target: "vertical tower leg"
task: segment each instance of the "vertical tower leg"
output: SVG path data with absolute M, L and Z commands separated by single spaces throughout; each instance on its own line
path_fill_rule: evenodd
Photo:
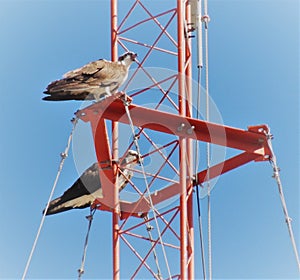
M 116 180 L 115 181 L 115 185 L 113 195 L 113 204 L 114 206 L 112 214 L 112 224 L 113 256 L 113 280 L 120 280 L 120 249 L 119 226 L 119 205 L 118 182 L 118 177 L 116 176 L 117 172 L 117 164 L 115 160 L 119 158 L 118 151 L 118 123 L 113 121 L 112 124 L 112 145 L 113 161 L 112 166 Z M 111 0 L 111 53 L 112 61 L 117 61 L 118 57 L 117 36 L 117 0 Z
M 180 271 L 181 279 L 187 279 L 187 213 L 187 188 L 186 179 L 187 175 L 186 164 L 186 138 L 180 138 L 179 147 L 180 181 L 181 192 L 180 193 L 180 259 Z M 185 60 L 185 50 L 184 27 L 184 9 L 183 0 L 177 0 L 177 23 L 178 57 L 178 93 L 179 113 L 182 117 L 186 115 L 185 88 L 185 72 L 184 68 Z

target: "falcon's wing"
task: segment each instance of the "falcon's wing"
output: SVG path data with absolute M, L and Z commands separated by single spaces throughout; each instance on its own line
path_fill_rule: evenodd
M 92 196 L 96 191 L 101 189 L 101 185 L 99 177 L 98 163 L 95 163 L 85 171 L 74 183 L 69 189 L 64 192 L 62 196 L 55 199 L 51 201 L 46 215 L 58 213 L 64 211 L 75 208 L 84 208 L 90 206 L 91 202 L 97 197 Z
M 71 199 L 95 192 L 97 189 L 101 188 L 101 185 L 99 177 L 98 163 L 95 163 L 86 170 L 84 172 L 74 183 L 69 189 L 65 191 L 63 195 L 61 196 L 61 200 L 63 201 Z
M 112 94 L 114 93 L 127 77 L 127 68 L 123 65 L 116 62 L 112 62 L 104 60 L 99 60 L 90 63 L 80 68 L 70 71 L 65 74 L 63 79 L 55 81 L 49 84 L 45 92 L 44 93 L 50 95 L 43 98 L 45 100 L 55 101 L 68 100 L 75 100 L 94 99 L 95 96 L 101 97 L 103 95 L 107 94 L 107 86 Z
M 77 77 L 81 75 L 92 75 L 104 68 L 107 62 L 106 60 L 100 59 L 101 60 L 94 61 L 87 64 L 82 67 L 78 68 L 79 69 L 72 70 L 68 72 L 63 75 L 63 78 L 68 79 Z
M 66 80 L 75 80 L 84 82 L 90 85 L 96 84 L 102 86 L 109 86 L 113 84 L 120 84 L 123 80 L 126 75 L 127 71 L 125 66 L 116 62 L 112 62 L 104 60 L 100 60 L 89 63 L 78 69 L 67 72 L 63 77 Z

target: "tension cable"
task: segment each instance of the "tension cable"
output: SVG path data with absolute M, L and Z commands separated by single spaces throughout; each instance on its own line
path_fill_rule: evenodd
M 212 280 L 212 249 L 211 226 L 211 192 L 210 171 L 210 167 L 211 147 L 210 143 L 207 143 L 207 200 L 208 204 L 207 215 L 208 225 L 207 223 L 208 229 L 208 276 L 210 280 Z M 209 68 L 208 45 L 208 24 L 210 20 L 208 13 L 208 0 L 204 0 L 203 10 L 204 8 L 204 14 L 201 18 L 204 25 L 205 45 L 205 64 L 206 68 L 205 75 L 206 102 L 206 121 L 210 121 L 209 87 Z
M 147 214 L 144 218 L 144 219 L 146 223 L 146 229 L 148 233 L 149 239 L 151 240 L 152 246 L 153 246 L 155 242 L 154 243 L 151 231 L 153 230 L 153 226 L 151 226 L 148 220 L 148 216 Z M 162 276 L 161 272 L 157 255 L 155 247 L 153 247 L 153 253 L 154 260 L 156 264 L 157 270 L 157 275 L 158 279 L 163 279 Z
M 300 270 L 300 263 L 299 256 L 295 239 L 292 226 L 292 220 L 289 215 L 283 191 L 282 183 L 281 181 L 279 171 L 280 173 L 280 168 L 278 167 L 276 157 L 273 150 L 272 143 L 272 136 L 270 133 L 266 133 L 267 139 L 268 139 L 268 143 L 271 153 L 270 162 L 273 169 L 273 178 L 276 180 L 280 197 L 281 202 L 284 215 L 292 245 L 296 259 L 298 267 L 299 272 Z
M 197 39 L 197 103 L 196 118 L 200 120 L 201 100 L 201 83 L 202 79 L 203 61 L 203 40 L 202 25 L 203 21 L 202 16 L 202 0 L 198 0 L 196 5 L 197 13 L 196 21 Z M 201 254 L 202 268 L 203 279 L 206 280 L 206 268 L 205 253 L 203 235 L 203 230 L 201 210 L 200 199 L 199 189 L 200 185 L 198 181 L 197 174 L 198 170 L 197 169 L 200 158 L 200 153 L 199 144 L 197 140 L 195 142 L 195 159 L 194 157 L 195 167 L 194 171 L 195 177 L 196 189 L 197 213 L 199 231 L 200 245 Z
M 91 206 L 90 211 L 90 215 L 86 216 L 86 218 L 88 221 L 88 228 L 85 240 L 84 247 L 81 264 L 80 268 L 78 270 L 78 280 L 82 280 L 81 279 L 82 274 L 84 274 L 84 269 L 86 257 L 87 251 L 88 241 L 90 232 L 93 219 L 93 217 L 95 213 L 96 209 L 93 209 Z
M 43 226 L 47 211 L 49 207 L 51 201 L 58 182 L 59 177 L 60 177 L 63 166 L 66 158 L 67 158 L 71 143 L 77 122 L 78 122 L 78 118 L 76 117 L 71 120 L 71 121 L 73 125 L 71 132 L 68 139 L 67 145 L 64 151 L 60 154 L 61 158 L 57 174 L 53 184 L 52 189 L 49 196 L 48 201 L 41 220 L 35 239 L 29 256 L 23 273 L 22 280 L 24 280 L 27 274 L 37 243 Z

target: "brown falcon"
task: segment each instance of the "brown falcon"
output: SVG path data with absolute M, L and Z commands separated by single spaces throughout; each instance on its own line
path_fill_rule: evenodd
M 101 198 L 103 197 L 101 184 L 100 180 L 99 175 L 98 163 L 95 163 L 85 171 L 83 173 L 68 190 L 65 191 L 62 196 L 55 199 L 50 202 L 46 215 L 50 215 L 65 211 L 72 209 L 80 209 L 88 207 L 92 205 L 96 198 Z M 133 175 L 133 171 L 126 168 L 132 169 L 136 165 L 139 160 L 139 154 L 135 151 L 129 150 L 121 164 L 120 168 L 123 174 L 119 173 L 118 178 L 119 188 L 119 192 L 125 187 L 129 180 Z M 44 214 L 45 208 L 43 212 Z
M 99 101 L 101 98 L 115 94 L 120 86 L 124 83 L 128 76 L 128 71 L 130 66 L 138 55 L 131 52 L 127 52 L 118 58 L 118 61 L 114 62 L 102 59 L 89 63 L 78 69 L 67 72 L 62 79 L 53 82 L 49 84 L 44 92 L 47 96 L 42 99 L 44 100 L 53 101 L 76 100 L 95 100 Z

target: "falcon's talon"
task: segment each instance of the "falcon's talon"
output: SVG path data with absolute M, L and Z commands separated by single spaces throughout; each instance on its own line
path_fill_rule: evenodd
M 122 92 L 122 95 L 118 98 L 121 100 L 122 100 L 125 106 L 129 106 L 132 102 L 133 98 L 132 98 L 125 93 Z

